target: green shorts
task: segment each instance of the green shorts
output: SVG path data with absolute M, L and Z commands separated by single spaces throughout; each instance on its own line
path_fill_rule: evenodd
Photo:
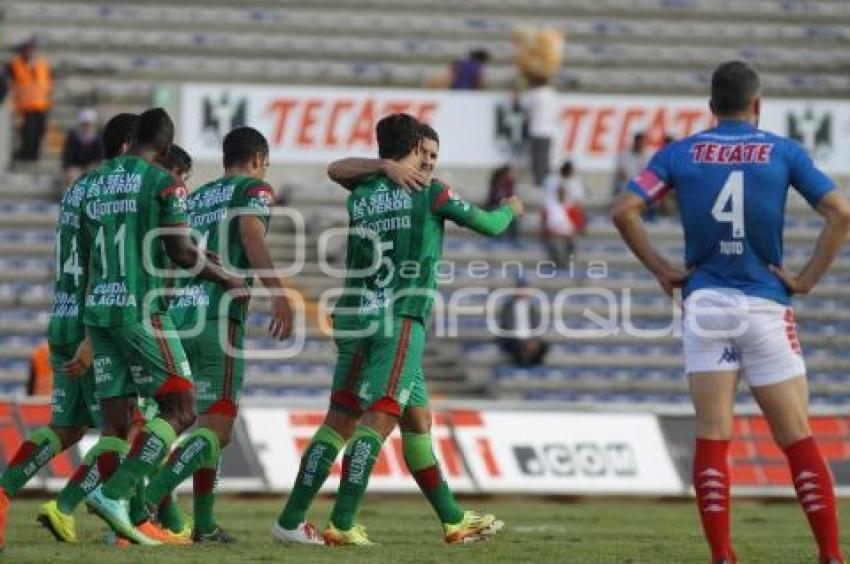
M 95 380 L 93 372 L 90 368 L 86 373 L 78 377 L 69 376 L 62 373 L 62 365 L 73 358 L 79 345 L 79 342 L 62 345 L 50 345 L 50 361 L 53 372 L 53 389 L 51 403 L 52 425 L 59 427 L 86 427 L 101 428 L 101 416 L 100 407 L 95 395 Z
M 426 333 L 423 322 L 417 318 L 405 317 L 394 317 L 387 319 L 377 319 L 373 322 L 376 329 L 367 336 L 347 336 L 336 333 L 364 327 L 363 325 L 334 318 L 335 341 L 338 349 L 337 362 L 333 378 L 331 402 L 332 406 L 349 412 L 374 411 L 386 413 L 400 417 L 407 407 L 423 407 L 429 405 L 422 367 L 422 362 Z
M 193 390 L 190 366 L 169 314 L 154 313 L 148 323 L 140 322 L 130 325 L 104 328 L 89 326 L 88 330 L 94 351 L 94 370 L 97 398 L 102 399 L 133 395 L 158 396 L 170 393 Z
M 232 350 L 239 351 L 243 350 L 244 334 L 244 325 L 238 321 L 226 318 L 206 320 L 201 332 L 197 336 L 183 340 L 186 353 L 189 359 L 194 380 L 196 409 L 198 414 L 216 414 L 236 416 L 244 382 L 244 359 L 241 355 L 231 356 L 227 354 L 228 346 Z

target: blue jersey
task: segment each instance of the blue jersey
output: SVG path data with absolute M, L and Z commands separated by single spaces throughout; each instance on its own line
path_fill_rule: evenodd
M 786 305 L 790 304 L 790 293 L 769 268 L 769 264 L 781 265 L 783 261 L 783 228 L 788 187 L 792 186 L 814 207 L 835 186 L 833 181 L 817 169 L 803 147 L 795 141 L 760 130 L 744 121 L 721 121 L 718 126 L 671 144 L 656 153 L 645 170 L 628 184 L 628 189 L 644 198 L 649 205 L 655 204 L 672 191 L 677 197 L 685 239 L 685 264 L 696 269 L 684 288 L 684 296 L 703 288 L 732 288 L 750 296 L 766 298 Z

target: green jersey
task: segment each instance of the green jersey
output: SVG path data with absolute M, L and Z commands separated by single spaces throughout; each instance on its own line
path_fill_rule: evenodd
M 84 320 L 86 325 L 101 327 L 122 326 L 140 322 L 143 312 L 148 315 L 166 310 L 162 271 L 170 266 L 161 235 L 156 232 L 157 228 L 185 224 L 187 220 L 186 205 L 187 190 L 183 184 L 162 168 L 138 156 L 120 156 L 103 164 L 89 175 L 88 186 L 82 207 L 82 230 L 89 253 L 89 287 L 86 297 Z
M 243 176 L 234 176 L 222 178 L 202 186 L 192 193 L 188 200 L 190 224 L 199 240 L 199 246 L 221 256 L 222 264 L 235 269 L 246 270 L 251 268 L 242 241 L 239 226 L 239 216 L 247 214 L 259 217 L 268 228 L 273 193 L 271 187 L 262 180 Z M 210 319 L 226 317 L 243 322 L 247 311 L 247 300 L 225 304 L 223 300 L 226 289 L 219 284 L 196 277 L 182 280 L 169 309 L 177 327 L 194 325 L 199 317 Z M 252 278 L 248 276 L 248 283 L 252 283 Z
M 373 317 L 385 314 L 389 308 L 393 315 L 415 317 L 424 320 L 431 314 L 443 244 L 444 223 L 447 219 L 486 235 L 495 236 L 504 231 L 514 218 L 512 208 L 503 206 L 491 212 L 485 211 L 453 195 L 450 188 L 436 180 L 424 190 L 410 194 L 384 176 L 375 176 L 359 184 L 348 198 L 347 206 L 350 218 L 346 264 L 347 276 L 342 294 L 333 313 L 338 316 Z
M 51 345 L 57 346 L 80 342 L 85 336 L 83 318 L 87 273 L 85 266 L 88 260 L 87 246 L 80 244 L 80 213 L 82 200 L 85 194 L 89 176 L 88 172 L 76 180 L 74 184 L 65 191 L 60 202 L 58 226 L 56 231 L 55 254 L 55 276 L 53 304 L 48 330 L 48 340 Z

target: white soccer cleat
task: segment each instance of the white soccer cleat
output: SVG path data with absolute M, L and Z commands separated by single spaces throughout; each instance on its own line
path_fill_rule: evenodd
M 274 539 L 281 543 L 293 543 L 324 546 L 324 541 L 310 522 L 301 522 L 295 529 L 289 530 L 282 527 L 276 521 L 271 530 L 271 534 Z

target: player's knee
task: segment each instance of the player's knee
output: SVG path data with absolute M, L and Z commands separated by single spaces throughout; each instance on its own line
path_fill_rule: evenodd
M 698 414 L 696 420 L 697 436 L 701 438 L 717 440 L 727 440 L 731 438 L 732 428 L 732 418 L 718 414 Z
M 346 441 L 350 439 L 354 432 L 358 423 L 361 419 L 361 415 L 347 412 L 331 408 L 326 415 L 323 424 L 336 432 Z

